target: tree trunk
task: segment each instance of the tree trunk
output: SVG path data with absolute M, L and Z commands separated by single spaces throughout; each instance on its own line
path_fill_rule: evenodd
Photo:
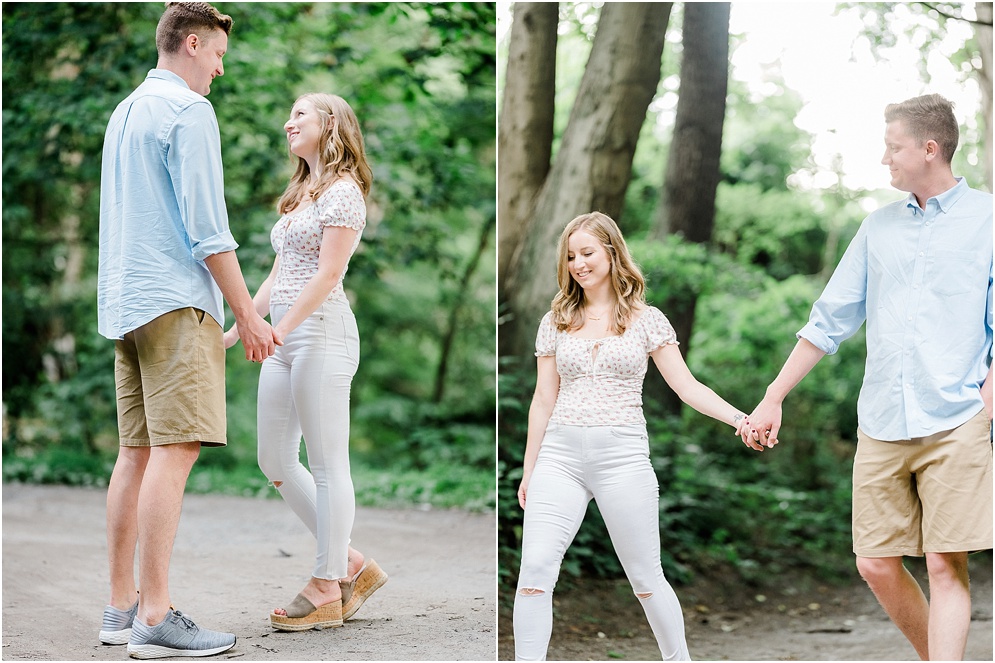
M 660 218 L 654 235 L 659 238 L 676 233 L 690 241 L 705 243 L 710 242 L 714 225 L 716 188 L 720 179 L 720 157 L 728 78 L 729 25 L 730 7 L 729 3 L 684 3 L 683 44 L 679 97 L 663 192 Z M 687 356 L 694 319 L 696 295 L 681 302 L 659 302 L 677 332 L 682 353 Z M 650 370 L 646 386 L 647 401 L 661 402 L 667 411 L 677 413 L 681 402 L 656 372 Z
M 648 106 L 656 91 L 660 78 L 663 46 L 672 3 L 606 3 L 603 7 L 592 49 L 559 151 L 512 257 L 505 289 L 510 315 L 503 320 L 500 333 L 502 354 L 524 354 L 530 349 L 536 327 L 556 291 L 556 245 L 559 234 L 568 221 L 577 215 L 595 210 L 601 211 L 618 220 L 631 174 L 632 159 Z
M 979 71 L 984 123 L 984 159 L 988 191 L 993 191 L 993 88 L 992 68 L 993 34 L 991 24 L 993 17 L 993 3 L 976 3 L 976 11 L 979 21 L 986 21 L 989 25 L 976 25 L 975 29 L 981 58 L 981 67 Z
M 499 126 L 498 215 L 501 221 L 498 231 L 498 284 L 504 283 L 515 246 L 521 237 L 535 199 L 549 171 L 553 136 L 556 45 L 557 41 L 558 3 L 514 3 L 514 22 L 510 34 L 508 61 Z

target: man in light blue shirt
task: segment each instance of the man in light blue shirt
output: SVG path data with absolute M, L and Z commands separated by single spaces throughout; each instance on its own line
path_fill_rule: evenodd
M 255 310 L 241 274 L 225 207 L 219 130 L 213 108 L 205 98 L 215 76 L 221 76 L 232 20 L 207 3 L 169 3 L 155 31 L 159 61 L 143 83 L 114 110 L 106 131 L 102 158 L 98 287 L 98 326 L 101 334 L 115 341 L 115 371 L 120 449 L 108 488 L 107 527 L 111 593 L 99 637 L 104 644 L 127 644 L 131 657 L 208 656 L 234 647 L 235 635 L 202 629 L 171 606 L 168 584 L 169 561 L 178 523 L 186 480 L 201 447 L 226 445 L 222 296 L 234 313 L 248 360 L 263 361 L 281 341 Z M 139 549 L 138 584 L 134 576 L 136 543 Z
M 992 447 L 991 443 L 993 312 L 992 195 L 971 189 L 952 173 L 950 163 L 958 141 L 958 128 L 951 104 L 938 95 L 927 95 L 887 106 L 884 163 L 891 169 L 892 185 L 910 195 L 867 216 L 798 335 L 799 341 L 743 432 L 744 442 L 757 450 L 777 444 L 783 399 L 818 362 L 867 322 L 865 375 L 858 400 L 858 446 L 854 462 L 853 531 L 857 567 L 884 608 L 923 660 L 961 660 L 964 654 L 971 614 L 967 566 L 967 553 L 992 548 Z M 930 602 L 902 563 L 903 556 L 925 556 L 929 575 Z
M 98 324 L 101 335 L 115 340 L 165 313 L 190 305 L 207 312 L 222 326 L 224 322 L 222 294 L 205 260 L 215 255 L 234 251 L 238 246 L 230 232 L 223 193 L 223 177 L 218 124 L 211 104 L 175 73 L 165 68 L 150 70 L 144 83 L 117 107 L 110 120 L 105 137 L 101 190 L 100 262 L 98 276 Z

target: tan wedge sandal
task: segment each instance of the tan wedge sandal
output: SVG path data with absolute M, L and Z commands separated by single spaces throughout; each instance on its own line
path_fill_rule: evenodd
M 342 607 L 342 600 L 337 600 L 316 608 L 312 602 L 301 594 L 296 597 L 286 608 L 287 615 L 270 614 L 271 627 L 281 631 L 302 631 L 312 629 L 319 629 L 343 626 Z

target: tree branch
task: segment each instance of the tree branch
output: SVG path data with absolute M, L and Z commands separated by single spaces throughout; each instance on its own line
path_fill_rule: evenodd
M 981 26 L 992 27 L 993 25 L 992 21 L 984 21 L 973 19 L 968 19 L 962 16 L 955 15 L 941 9 L 937 4 L 928 2 L 920 2 L 920 4 L 928 9 L 932 9 L 942 16 L 949 19 L 964 21 L 971 24 Z

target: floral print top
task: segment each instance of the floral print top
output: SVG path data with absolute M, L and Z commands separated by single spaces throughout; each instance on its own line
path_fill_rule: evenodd
M 675 330 L 662 312 L 651 305 L 621 335 L 594 339 L 582 339 L 564 331 L 558 331 L 552 320 L 552 312 L 547 313 L 540 324 L 536 342 L 536 357 L 554 356 L 560 380 L 559 391 L 550 422 L 568 425 L 620 425 L 645 423 L 642 407 L 642 389 L 650 353 L 665 344 L 678 344 Z
M 346 179 L 340 179 L 334 183 L 309 207 L 282 216 L 271 230 L 271 245 L 281 260 L 271 291 L 270 304 L 293 305 L 308 282 L 317 272 L 319 251 L 325 226 L 340 226 L 355 229 L 357 233 L 349 255 L 355 252 L 366 223 L 366 208 L 364 196 L 357 183 Z M 345 266 L 339 280 L 328 297 L 329 301 L 346 299 L 342 281 L 349 266 Z

